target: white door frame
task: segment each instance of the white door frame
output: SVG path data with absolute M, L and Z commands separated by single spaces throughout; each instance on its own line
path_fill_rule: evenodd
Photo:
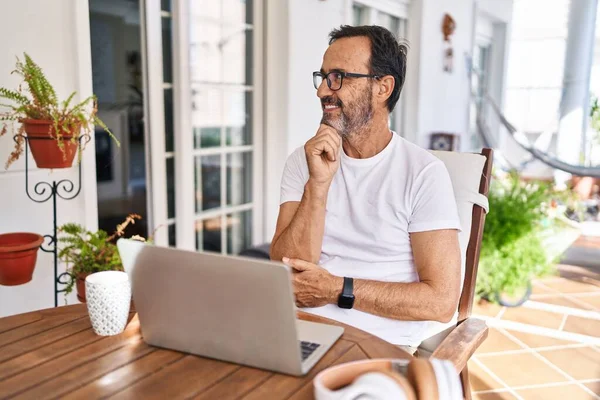
M 143 78 L 145 87 L 144 94 L 144 123 L 146 166 L 146 180 L 148 211 L 148 224 L 150 233 L 156 228 L 153 238 L 155 244 L 162 246 L 168 246 L 168 220 L 166 186 L 166 172 L 163 85 L 161 0 L 142 0 L 140 4 L 140 8 L 142 32 L 141 37 Z
M 88 1 L 76 1 L 74 4 L 75 11 L 76 35 L 75 40 L 77 55 L 76 59 L 78 75 L 77 82 L 79 99 L 82 100 L 93 94 L 92 67 L 89 5 Z M 95 134 L 92 129 L 91 135 L 91 139 L 86 148 L 85 155 L 82 159 L 81 179 L 81 183 L 83 187 L 82 194 L 84 202 L 84 221 L 86 229 L 94 231 L 98 230 L 98 213 L 96 168 L 95 145 Z
M 252 244 L 256 245 L 264 243 L 265 228 L 264 207 L 265 196 L 264 195 L 265 188 L 264 177 L 264 139 L 266 135 L 264 120 L 264 88 L 265 84 L 264 41 L 265 36 L 264 28 L 266 16 L 266 0 L 254 0 L 253 30 L 254 34 L 253 47 L 253 83 L 254 87 L 253 94 L 253 126 L 252 130 L 253 134 L 252 142 L 254 147 L 253 151 L 252 166 L 253 170 L 252 189 L 254 207 L 252 213 Z
M 172 3 L 172 43 L 173 53 L 172 57 L 173 67 L 173 96 L 175 171 L 176 247 L 188 250 L 196 250 L 195 246 L 194 179 L 194 165 L 191 105 L 192 104 L 189 65 L 190 34 L 189 5 L 189 1 L 175 0 Z

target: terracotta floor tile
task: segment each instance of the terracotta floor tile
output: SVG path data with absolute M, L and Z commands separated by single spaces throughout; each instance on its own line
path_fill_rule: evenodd
M 556 386 L 519 390 L 515 391 L 526 400 L 591 400 L 596 398 L 577 385 L 571 384 L 572 385 Z
M 596 276 L 594 277 L 590 277 L 586 276 L 579 279 L 582 282 L 600 288 L 600 277 Z
M 531 300 L 538 302 L 566 307 L 581 309 L 586 310 L 595 310 L 594 306 L 586 303 L 576 302 L 566 298 L 559 295 L 560 296 L 545 297 L 536 299 L 532 298 Z
M 561 277 L 568 279 L 577 281 L 581 280 L 600 287 L 600 273 L 592 270 L 592 269 L 576 265 L 564 264 L 558 264 L 556 267 L 558 270 Z M 594 258 L 599 259 L 600 255 L 599 255 Z M 597 265 L 597 262 L 592 263 Z
M 562 293 L 579 293 L 596 292 L 600 292 L 600 287 L 590 284 L 562 278 L 560 279 L 550 279 L 546 281 L 542 280 L 543 284 Z
M 600 294 L 592 296 L 584 296 L 578 297 L 574 296 L 578 301 L 583 302 L 590 305 L 594 309 L 598 311 L 600 311 Z
M 476 394 L 472 395 L 472 399 L 475 400 L 512 400 L 517 399 L 516 397 L 511 394 L 507 392 L 502 392 L 500 393 L 496 393 Z
M 478 302 L 474 302 L 472 312 L 472 314 L 476 314 L 483 315 L 491 317 L 495 317 L 501 311 L 502 307 L 496 304 L 492 303 L 483 300 Z
M 513 308 L 508 308 L 502 317 L 503 320 L 507 320 L 554 329 L 558 329 L 560 326 L 563 318 L 562 314 L 522 307 L 515 307 Z
M 598 382 L 588 383 L 584 384 L 584 385 L 595 393 L 600 396 L 600 381 Z
M 510 335 L 511 334 L 531 348 L 546 347 L 553 346 L 557 346 L 571 344 L 576 342 L 572 342 L 545 336 L 527 333 L 515 331 L 509 331 Z
M 590 336 L 600 337 L 600 321 L 591 319 L 574 316 L 569 316 L 566 321 L 564 328 L 565 331 L 583 334 Z
M 492 389 L 498 389 L 503 387 L 503 385 L 497 382 L 495 379 L 482 369 L 479 365 L 472 361 L 469 361 L 468 364 L 469 373 L 469 377 L 471 385 L 472 392 L 489 390 Z
M 533 281 L 532 284 L 532 298 L 538 295 L 553 294 L 557 293 L 557 291 L 551 288 L 546 287 L 543 283 L 544 282 L 537 281 Z
M 476 354 L 480 355 L 485 353 L 496 352 L 511 350 L 519 350 L 523 348 L 495 328 L 490 328 L 488 336 L 484 342 L 480 346 L 476 352 Z
M 520 386 L 540 384 L 562 382 L 566 381 L 567 379 L 532 354 L 510 354 L 478 358 L 480 361 L 509 386 Z
M 600 352 L 588 347 L 583 347 L 579 348 L 573 348 L 556 350 L 540 351 L 539 354 L 577 380 L 596 379 L 600 379 Z
M 574 243 L 572 246 L 575 247 L 585 247 L 596 248 L 600 249 L 600 237 L 586 236 L 580 236 Z

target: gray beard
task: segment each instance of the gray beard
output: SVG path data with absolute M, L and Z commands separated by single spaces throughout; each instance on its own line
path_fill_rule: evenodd
M 331 117 L 325 112 L 320 123 L 330 126 L 336 130 L 341 137 L 350 137 L 363 131 L 370 123 L 373 117 L 372 102 L 372 94 L 370 90 L 368 90 L 365 95 L 356 101 L 353 107 L 356 110 L 353 116 L 346 114 L 342 108 L 339 117 Z

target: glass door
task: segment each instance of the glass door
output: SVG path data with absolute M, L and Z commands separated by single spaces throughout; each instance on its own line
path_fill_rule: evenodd
M 164 180 L 155 184 L 165 202 L 165 208 L 156 207 L 156 211 L 163 214 L 168 230 L 168 243 L 177 247 L 230 254 L 236 254 L 262 239 L 262 193 L 261 189 L 262 163 L 262 30 L 262 0 L 163 0 L 160 5 L 162 74 L 160 78 L 160 93 L 163 110 L 163 140 L 156 139 L 157 148 L 151 153 L 162 160 L 162 165 L 153 159 L 153 168 L 164 170 Z
M 261 157 L 260 147 L 262 134 L 260 89 L 262 80 L 260 63 L 261 23 L 260 18 L 261 2 L 254 0 L 189 0 L 189 61 L 191 96 L 191 118 L 194 195 L 194 228 L 195 246 L 197 250 L 218 252 L 226 254 L 237 254 L 261 238 L 262 218 L 262 199 L 260 195 Z

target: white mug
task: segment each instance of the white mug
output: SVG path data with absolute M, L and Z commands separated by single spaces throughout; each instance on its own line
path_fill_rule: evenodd
M 129 314 L 131 299 L 131 288 L 127 273 L 119 271 L 103 271 L 86 276 L 86 282 L 85 280 L 87 305 L 89 315 L 93 329 L 96 334 L 103 336 L 110 336 L 120 334 L 125 328 Z

